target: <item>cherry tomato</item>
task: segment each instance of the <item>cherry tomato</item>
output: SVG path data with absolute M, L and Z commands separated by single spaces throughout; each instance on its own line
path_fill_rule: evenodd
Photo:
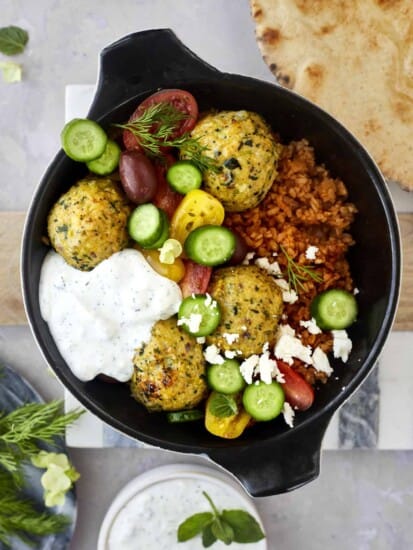
M 165 175 L 168 167 L 176 161 L 171 155 L 165 155 L 165 165 L 155 164 L 155 171 L 157 179 L 157 189 L 152 201 L 157 207 L 165 211 L 170 219 L 171 219 L 175 211 L 182 200 L 183 196 L 172 189 L 166 180 Z
M 128 121 L 132 121 L 138 118 L 150 106 L 160 103 L 170 103 L 178 110 L 188 116 L 178 124 L 175 131 L 171 134 L 170 138 L 178 137 L 187 132 L 191 131 L 195 126 L 198 115 L 198 106 L 196 101 L 192 94 L 184 90 L 176 89 L 163 89 L 153 94 L 144 100 L 136 109 Z M 123 139 L 126 149 L 140 149 L 139 142 L 135 136 L 130 132 L 125 130 L 123 134 Z
M 203 266 L 189 260 L 184 260 L 185 268 L 185 274 L 183 278 L 180 282 L 180 287 L 184 298 L 192 295 L 193 294 L 204 294 L 207 290 L 212 272 L 212 268 L 207 266 Z
M 191 231 L 203 225 L 220 225 L 224 222 L 225 211 L 223 206 L 217 199 L 207 192 L 200 189 L 195 189 L 186 194 L 176 210 L 171 221 L 170 233 L 170 237 L 178 240 L 183 244 Z
M 154 166 L 148 158 L 143 153 L 136 151 L 126 151 L 121 154 L 119 165 L 119 172 L 122 185 L 125 192 L 129 199 L 136 204 L 142 204 L 151 201 L 156 194 L 158 182 Z
M 207 401 L 205 415 L 205 426 L 207 430 L 214 435 L 227 439 L 233 439 L 239 437 L 250 423 L 252 419 L 250 415 L 242 408 L 237 414 L 226 417 L 216 417 L 210 412 L 209 401 L 211 400 L 212 392 Z
M 159 259 L 159 250 L 140 249 L 145 258 L 154 270 L 161 275 L 177 283 L 182 280 L 185 274 L 185 267 L 184 262 L 180 258 L 176 258 L 172 264 L 168 264 L 162 263 Z
M 304 379 L 304 378 L 295 371 L 285 362 L 277 360 L 277 365 L 280 371 L 284 376 L 285 381 L 282 385 L 284 392 L 286 401 L 294 408 L 303 411 L 311 407 L 314 400 L 314 390 Z

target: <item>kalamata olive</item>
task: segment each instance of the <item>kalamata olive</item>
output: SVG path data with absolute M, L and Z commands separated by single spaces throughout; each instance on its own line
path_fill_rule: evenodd
M 154 166 L 150 160 L 142 153 L 138 151 L 133 150 L 124 152 L 121 155 L 119 165 L 119 172 L 122 185 L 126 194 L 131 201 L 136 204 L 142 204 L 151 201 L 156 194 L 157 186 L 157 178 Z
M 243 237 L 238 233 L 232 229 L 231 230 L 235 237 L 236 244 L 234 252 L 231 257 L 227 264 L 228 265 L 237 265 L 241 263 L 245 258 L 249 250 L 247 245 Z

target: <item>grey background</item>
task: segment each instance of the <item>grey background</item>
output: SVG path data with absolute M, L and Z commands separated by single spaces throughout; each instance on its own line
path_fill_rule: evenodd
M 30 32 L 30 43 L 25 53 L 16 58 L 24 67 L 23 83 L 11 85 L 0 84 L 0 210 L 25 210 L 44 170 L 59 146 L 59 134 L 64 121 L 64 88 L 66 84 L 94 82 L 96 78 L 98 53 L 107 44 L 128 33 L 149 28 L 171 27 L 185 44 L 207 61 L 222 70 L 272 80 L 272 76 L 259 55 L 247 0 L 92 0 L 0 0 L 0 26 L 18 24 Z M 299 549 L 367 550 L 408 549 L 413 547 L 413 452 L 396 452 L 347 450 L 323 453 L 322 474 L 318 480 L 293 493 L 258 500 L 257 504 L 267 530 L 270 549 L 294 550 Z M 124 448 L 99 450 L 73 449 L 70 454 L 82 476 L 77 485 L 79 517 L 71 550 L 93 550 L 96 546 L 98 530 L 106 509 L 119 489 L 134 476 L 156 465 L 174 462 L 203 461 L 199 458 L 160 451 Z M 62 387 L 48 372 L 27 327 L 2 327 L 0 331 L 0 359 L 24 374 L 46 399 L 62 396 Z M 392 191 L 399 209 L 403 206 L 404 193 L 393 186 Z

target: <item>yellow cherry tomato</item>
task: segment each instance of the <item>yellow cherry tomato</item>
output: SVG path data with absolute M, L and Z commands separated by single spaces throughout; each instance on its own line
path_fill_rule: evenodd
M 239 437 L 250 422 L 252 418 L 244 409 L 240 408 L 238 414 L 226 417 L 218 417 L 212 414 L 208 405 L 211 397 L 209 397 L 206 404 L 205 421 L 205 427 L 210 433 L 219 437 L 227 439 L 233 439 Z
M 210 194 L 200 189 L 196 189 L 187 193 L 177 208 L 172 218 L 170 228 L 170 237 L 176 239 L 184 244 L 186 238 L 192 230 L 204 225 L 220 225 L 224 222 L 225 212 L 223 204 Z
M 173 263 L 169 264 L 163 263 L 160 261 L 159 256 L 160 252 L 158 250 L 140 249 L 141 252 L 145 258 L 154 270 L 161 275 L 172 280 L 173 281 L 178 283 L 184 276 L 185 272 L 185 267 L 184 263 L 180 258 L 176 258 Z

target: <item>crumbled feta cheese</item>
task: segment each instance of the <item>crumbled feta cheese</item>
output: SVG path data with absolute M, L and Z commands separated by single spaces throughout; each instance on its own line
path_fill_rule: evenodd
M 206 338 L 202 336 L 203 337 L 197 337 L 196 339 L 197 343 L 202 344 L 204 344 L 206 342 Z
M 250 261 L 254 258 L 255 254 L 255 252 L 248 252 L 245 257 L 242 263 L 244 265 L 249 265 Z
M 281 270 L 279 265 L 278 262 L 274 262 L 270 263 L 267 257 L 262 257 L 261 258 L 257 258 L 254 262 L 256 266 L 261 268 L 267 271 L 270 275 L 275 276 L 277 276 L 281 274 Z
M 195 333 L 199 331 L 200 325 L 202 321 L 202 314 L 192 313 L 189 318 L 185 318 L 183 317 L 178 320 L 177 322 L 177 326 L 186 325 L 187 329 L 192 333 Z
M 226 332 L 222 335 L 230 346 L 232 344 L 235 342 L 239 339 L 239 334 L 237 333 L 226 333 Z
M 247 326 L 246 325 L 242 325 L 241 328 L 241 330 L 245 332 L 246 330 L 247 332 Z
M 348 335 L 346 330 L 332 330 L 333 340 L 333 354 L 335 358 L 340 358 L 343 362 L 347 362 L 350 353 L 352 348 L 352 342 Z
M 205 306 L 207 307 L 211 305 L 216 305 L 212 303 L 214 302 L 210 294 L 207 293 L 206 296 L 204 303 Z
M 269 384 L 272 382 L 273 377 L 276 373 L 276 360 L 269 358 L 269 352 L 267 349 L 259 358 L 258 363 L 255 369 L 254 374 L 258 374 L 260 378 L 264 383 Z
M 285 335 L 295 336 L 295 330 L 288 324 L 283 324 L 279 325 L 277 333 L 277 341 L 282 335 L 287 334 Z
M 333 371 L 332 367 L 331 367 L 327 356 L 323 350 L 318 346 L 314 351 L 312 356 L 312 360 L 314 368 L 319 371 L 326 373 L 329 377 Z
M 236 351 L 231 350 L 227 350 L 224 352 L 224 356 L 228 359 L 232 359 L 236 357 L 237 353 Z
M 287 401 L 285 401 L 283 407 L 282 411 L 284 418 L 285 421 L 288 426 L 292 428 L 294 426 L 294 422 L 295 412 L 291 406 Z
M 288 283 L 285 279 L 280 278 L 276 279 L 275 278 L 275 282 L 281 289 L 282 293 L 282 297 L 284 302 L 293 304 L 294 303 L 298 300 L 298 296 L 295 290 L 291 289 Z
M 306 258 L 310 260 L 314 260 L 316 259 L 316 255 L 319 250 L 319 248 L 315 246 L 309 246 L 306 251 L 305 254 Z
M 353 292 L 353 296 L 354 295 L 360 294 L 358 293 L 360 292 L 358 288 L 356 288 L 358 287 L 354 288 Z
M 288 319 L 288 315 L 284 313 L 281 315 L 281 319 L 283 320 L 287 320 Z
M 207 362 L 211 364 L 220 364 L 224 363 L 225 359 L 220 355 L 220 351 L 218 347 L 214 344 L 213 344 L 209 346 L 204 350 L 204 357 Z
M 284 361 L 292 366 L 294 357 L 299 359 L 308 364 L 312 364 L 311 349 L 309 346 L 304 346 L 298 338 L 290 334 L 282 334 L 275 345 L 274 352 L 276 358 Z
M 309 333 L 314 335 L 322 333 L 322 331 L 318 326 L 314 318 L 310 319 L 312 320 L 303 321 L 303 320 L 300 321 L 300 325 L 307 329 Z
M 252 384 L 252 378 L 255 369 L 258 364 L 259 360 L 259 356 L 257 354 L 253 354 L 242 362 L 240 366 L 240 371 L 243 377 L 247 384 Z

